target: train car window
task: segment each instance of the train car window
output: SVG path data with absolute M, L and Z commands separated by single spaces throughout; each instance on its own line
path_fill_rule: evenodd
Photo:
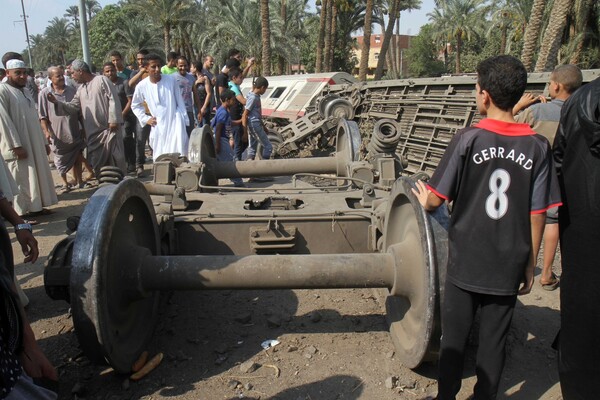
M 286 88 L 287 87 L 277 87 L 272 93 L 269 97 L 272 98 L 278 98 L 285 92 Z
M 283 101 L 288 101 L 295 95 L 296 91 L 297 90 L 292 90 L 285 100 Z

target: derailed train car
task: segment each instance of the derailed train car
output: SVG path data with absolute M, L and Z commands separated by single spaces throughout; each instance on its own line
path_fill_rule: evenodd
M 475 123 L 481 119 L 476 107 L 475 91 L 476 75 L 466 75 L 434 78 L 427 78 L 327 84 L 320 95 L 306 107 L 306 111 L 300 118 L 290 119 L 288 125 L 280 119 L 274 119 L 268 111 L 262 114 L 271 122 L 271 137 L 276 147 L 276 155 L 285 158 L 301 156 L 320 155 L 333 147 L 335 127 L 340 118 L 353 120 L 358 123 L 363 141 L 362 152 L 365 157 L 368 152 L 367 147 L 374 133 L 383 140 L 397 143 L 397 153 L 402 159 L 407 173 L 425 172 L 430 173 L 434 170 L 453 135 L 460 129 Z M 529 73 L 527 91 L 535 94 L 548 96 L 548 85 L 550 73 Z M 584 82 L 589 82 L 600 76 L 600 70 L 583 70 Z M 285 111 L 279 108 L 278 115 L 284 115 Z

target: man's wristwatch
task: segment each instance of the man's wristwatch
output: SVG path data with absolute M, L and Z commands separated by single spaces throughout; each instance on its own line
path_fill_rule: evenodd
M 32 232 L 32 228 L 31 224 L 27 223 L 21 223 L 23 224 L 18 224 L 14 227 L 15 231 L 16 232 L 20 230 L 28 230 L 31 232 Z

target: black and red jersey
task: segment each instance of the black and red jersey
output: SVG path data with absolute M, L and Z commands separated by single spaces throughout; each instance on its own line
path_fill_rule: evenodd
M 452 140 L 429 183 L 429 189 L 446 200 L 453 201 L 452 215 L 449 231 L 449 257 L 447 279 L 463 289 L 475 292 L 499 295 L 515 295 L 523 278 L 531 249 L 530 213 L 543 213 L 549 208 L 560 204 L 560 192 L 553 164 L 551 149 L 547 139 L 536 133 L 526 124 L 510 123 L 487 118 L 474 126 L 459 131 Z

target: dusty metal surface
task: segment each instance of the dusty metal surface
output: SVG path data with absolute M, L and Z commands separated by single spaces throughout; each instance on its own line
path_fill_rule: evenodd
M 433 229 L 438 223 L 418 205 L 410 189 L 413 181 L 400 177 L 403 162 L 394 152 L 398 139 L 396 123 L 385 123 L 379 145 L 369 147 L 369 156 L 361 160 L 361 140 L 356 122 L 340 119 L 336 126 L 336 151 L 334 156 L 300 159 L 224 162 L 216 161 L 212 133 L 209 128 L 193 131 L 191 140 L 190 163 L 175 155 L 166 155 L 154 164 L 154 181 L 144 186 L 138 180 L 126 179 L 117 185 L 108 185 L 95 192 L 81 219 L 71 252 L 69 243 L 59 244 L 48 262 L 47 284 L 56 298 L 69 299 L 73 309 L 74 325 L 83 350 L 93 362 L 107 361 L 118 371 L 127 373 L 151 334 L 158 293 L 163 290 L 316 288 L 385 288 L 389 289 L 388 312 L 399 355 L 406 366 L 415 367 L 437 353 L 439 316 L 439 276 L 444 276 L 446 231 Z M 236 188 L 225 178 L 271 176 L 271 182 L 248 182 L 245 188 Z M 70 267 L 70 279 L 64 278 Z

